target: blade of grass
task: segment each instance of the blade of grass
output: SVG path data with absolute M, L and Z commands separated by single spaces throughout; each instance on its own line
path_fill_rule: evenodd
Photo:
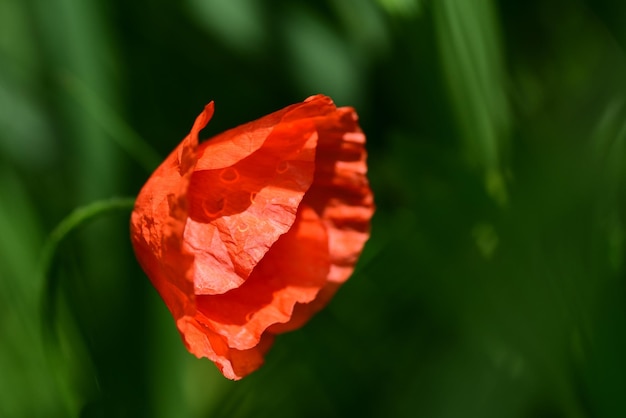
M 506 203 L 506 191 L 502 173 L 502 159 L 506 147 L 510 121 L 510 116 L 505 92 L 504 67 L 496 15 L 492 2 L 488 0 L 442 0 L 433 3 L 435 22 L 441 58 L 450 97 L 460 131 L 465 143 L 466 152 L 471 162 L 484 170 L 487 191 L 499 204 Z
M 75 98 L 92 117 L 94 121 L 100 125 L 101 129 L 105 132 L 126 152 L 149 173 L 153 171 L 158 165 L 162 159 L 160 155 L 135 131 L 102 100 L 97 95 L 87 84 L 81 81 L 78 77 L 66 75 L 62 80 L 69 93 Z

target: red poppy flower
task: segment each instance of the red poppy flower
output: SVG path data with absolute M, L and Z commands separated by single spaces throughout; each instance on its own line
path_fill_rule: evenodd
M 199 357 L 208 357 L 229 379 L 240 379 L 259 367 L 276 334 L 297 329 L 327 303 L 340 285 L 350 276 L 369 234 L 370 219 L 374 211 L 372 194 L 366 176 L 365 137 L 358 125 L 357 116 L 351 107 L 336 108 L 330 98 L 319 95 L 223 133 L 198 145 L 198 135 L 212 117 L 214 106 L 211 102 L 197 118 L 189 134 L 150 177 L 138 196 L 131 219 L 132 242 L 139 262 L 170 310 L 188 350 Z

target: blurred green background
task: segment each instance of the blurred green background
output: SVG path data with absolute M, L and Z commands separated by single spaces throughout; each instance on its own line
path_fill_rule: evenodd
M 168 1 L 0 0 L 0 417 L 626 417 L 626 223 L 626 3 L 618 0 L 497 1 L 493 0 L 332 0 L 314 1 L 200 0 Z M 263 368 L 238 383 L 225 380 L 211 363 L 187 354 L 168 311 L 134 259 L 128 236 L 128 211 L 121 210 L 84 225 L 60 245 L 48 281 L 41 276 L 40 263 L 45 239 L 59 222 L 76 207 L 113 196 L 135 196 L 156 163 L 185 136 L 206 102 L 216 100 L 216 115 L 204 133 L 209 136 L 318 93 L 330 95 L 338 104 L 355 106 L 368 137 L 370 175 L 378 206 L 371 238 L 356 273 L 327 308 L 301 330 L 279 337 Z

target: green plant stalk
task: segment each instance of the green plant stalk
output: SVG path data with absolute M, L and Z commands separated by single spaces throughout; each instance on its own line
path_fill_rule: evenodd
M 126 210 L 132 209 L 135 201 L 135 197 L 116 198 L 109 199 L 98 201 L 89 204 L 75 209 L 57 225 L 47 238 L 42 251 L 40 271 L 47 282 L 51 267 L 58 245 L 72 232 L 79 227 L 98 217 L 113 211 Z

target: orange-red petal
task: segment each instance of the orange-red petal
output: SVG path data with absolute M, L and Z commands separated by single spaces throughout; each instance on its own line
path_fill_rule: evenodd
M 203 325 L 194 318 L 184 317 L 177 320 L 177 325 L 187 349 L 199 358 L 205 357 L 213 361 L 225 377 L 234 380 L 238 380 L 259 368 L 263 363 L 265 354 L 271 346 L 274 338 L 271 334 L 264 335 L 257 345 L 249 349 L 241 350 L 231 348 L 222 337 Z
M 280 237 L 256 267 L 247 281 L 239 287 L 221 295 L 198 296 L 196 300 L 199 314 L 199 321 L 225 338 L 230 347 L 242 350 L 255 346 L 268 327 L 277 323 L 284 323 L 289 321 L 296 303 L 308 303 L 315 299 L 319 291 L 325 284 L 329 273 L 330 261 L 328 250 L 328 236 L 317 214 L 311 209 L 305 206 L 298 213 L 298 217 L 290 230 Z
M 183 249 L 183 233 L 188 215 L 187 194 L 189 182 L 196 163 L 196 150 L 199 132 L 204 128 L 213 115 L 214 106 L 212 101 L 197 118 L 189 134 L 155 171 L 141 190 L 136 200 L 134 209 L 131 215 L 131 239 L 138 261 L 176 319 L 195 310 L 192 275 L 193 256 Z
M 315 119 L 334 110 L 334 104 L 325 98 L 320 97 L 288 108 L 222 134 L 200 146 L 198 161 L 188 190 L 189 214 L 184 237 L 186 247 L 195 257 L 194 282 L 195 294 L 221 294 L 241 286 L 266 253 L 281 235 L 287 232 L 294 222 L 299 204 L 314 180 L 315 156 L 318 136 Z
M 350 107 L 339 108 L 331 115 L 315 119 L 319 137 L 316 153 L 316 164 L 314 180 L 302 203 L 311 207 L 317 212 L 328 234 L 328 245 L 330 257 L 330 269 L 326 284 L 321 290 L 315 300 L 306 304 L 299 303 L 295 308 L 290 321 L 284 324 L 277 324 L 270 328 L 270 332 L 277 333 L 286 332 L 300 327 L 327 304 L 341 284 L 351 275 L 366 242 L 369 238 L 370 220 L 374 212 L 374 201 L 367 177 L 365 137 L 359 126 L 356 112 Z

